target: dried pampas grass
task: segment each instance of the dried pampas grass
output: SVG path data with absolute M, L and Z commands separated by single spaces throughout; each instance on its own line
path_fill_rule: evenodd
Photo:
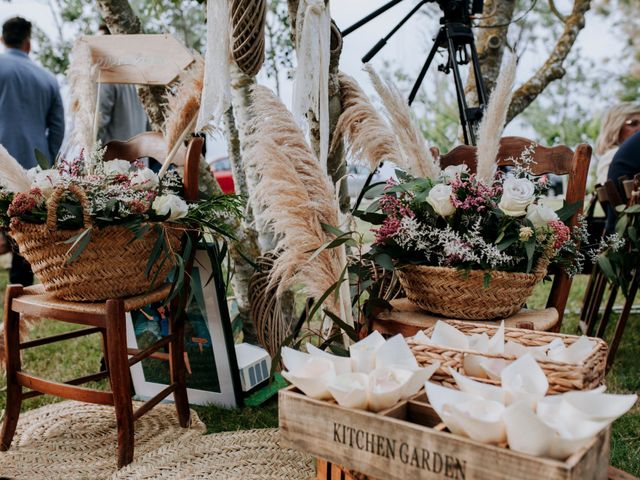
M 192 133 L 187 130 L 195 129 L 194 121 L 197 117 L 199 112 L 204 78 L 204 63 L 203 59 L 199 57 L 188 69 L 182 72 L 173 90 L 168 92 L 166 97 L 167 107 L 166 111 L 167 113 L 164 128 L 164 137 L 167 144 L 167 151 L 172 150 L 175 145 L 183 140 L 187 133 Z
M 340 277 L 342 267 L 337 249 L 326 249 L 311 260 L 311 253 L 331 238 L 322 227 L 323 222 L 337 227 L 339 210 L 335 197 L 333 186 L 306 142 L 292 115 L 272 92 L 265 87 L 255 86 L 252 95 L 252 119 L 245 157 L 249 166 L 259 172 L 260 180 L 251 198 L 264 208 L 264 216 L 271 225 L 279 239 L 278 245 L 279 255 L 271 272 L 271 284 L 278 283 L 278 294 L 281 294 L 295 283 L 303 284 L 307 295 L 319 299 Z M 330 295 L 324 304 L 335 314 L 341 314 L 341 307 L 336 295 Z
M 499 152 L 500 142 L 513 92 L 517 63 L 515 55 L 511 55 L 507 60 L 505 66 L 500 73 L 494 90 L 491 95 L 477 132 L 477 178 L 486 183 L 492 183 L 497 169 L 496 159 Z
M 81 39 L 76 42 L 71 53 L 71 62 L 67 74 L 71 97 L 69 105 L 72 121 L 71 130 L 68 136 L 68 141 L 88 151 L 92 151 L 97 132 L 96 117 L 96 112 L 98 96 L 98 86 L 96 82 L 98 78 L 99 68 L 93 64 L 91 49 L 88 44 Z
M 369 75 L 376 91 L 381 98 L 390 125 L 396 136 L 402 155 L 402 160 L 399 165 L 410 173 L 416 176 L 430 178 L 438 178 L 440 170 L 426 141 L 420 130 L 406 101 L 393 83 L 383 81 L 369 64 L 365 64 L 365 70 Z
M 4 147 L 0 143 L 0 184 L 13 193 L 25 192 L 29 190 L 32 183 L 28 176 L 26 171 L 19 163 L 16 159 L 12 157 Z
M 372 104 L 370 100 L 353 78 L 341 72 L 339 78 L 342 99 L 343 111 L 336 125 L 331 146 L 332 153 L 342 140 L 346 141 L 348 155 L 355 160 L 366 159 L 369 167 L 373 172 L 383 160 L 389 160 L 397 164 L 401 164 L 402 158 L 397 141 L 391 129 L 383 117 Z

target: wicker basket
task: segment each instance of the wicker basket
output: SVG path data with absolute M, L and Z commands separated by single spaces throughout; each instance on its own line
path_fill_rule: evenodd
M 68 189 L 60 188 L 54 191 L 47 205 L 47 218 L 45 224 L 32 224 L 13 219 L 11 225 L 11 235 L 19 246 L 20 253 L 30 263 L 35 274 L 47 291 L 62 299 L 73 301 L 95 301 L 132 296 L 143 293 L 159 286 L 164 282 L 173 265 L 171 260 L 157 262 L 148 276 L 145 272 L 150 255 L 159 235 L 154 228 L 137 240 L 132 231 L 124 226 L 111 226 L 99 229 L 93 226 L 90 242 L 82 253 L 74 262 L 67 264 L 69 257 L 68 252 L 71 245 L 65 242 L 92 225 L 86 195 L 80 187 L 72 184 Z M 57 230 L 57 210 L 59 200 L 66 191 L 71 191 L 80 202 L 84 216 L 84 229 L 74 230 Z M 165 229 L 168 244 L 175 250 L 179 249 L 182 232 L 177 229 Z
M 604 380 L 607 354 L 607 344 L 599 338 L 590 338 L 597 343 L 592 353 L 581 364 L 572 364 L 549 360 L 536 360 L 547 376 L 549 383 L 549 394 L 556 394 L 572 390 L 585 390 L 592 389 L 602 384 Z M 515 357 L 507 355 L 482 353 L 441 346 L 416 344 L 411 338 L 407 340 L 418 362 L 423 366 L 437 361 L 441 362 L 441 366 L 434 374 L 430 381 L 450 386 L 455 383 L 448 370 L 449 367 L 461 373 L 466 375 L 463 365 L 465 355 L 471 354 L 496 359 L 515 360 Z M 505 328 L 505 339 L 530 347 L 545 345 L 557 338 L 561 339 L 567 347 L 581 338 L 577 336 L 512 328 Z M 448 321 L 446 322 L 467 335 L 486 333 L 491 338 L 499 327 L 468 322 Z M 431 327 L 424 332 L 430 337 L 435 327 Z M 495 384 L 500 382 L 485 379 L 481 380 L 485 382 Z
M 489 320 L 506 318 L 517 313 L 526 302 L 535 287 L 545 276 L 549 262 L 546 256 L 542 256 L 531 274 L 497 271 L 490 271 L 491 278 L 487 287 L 484 283 L 485 271 L 475 270 L 468 272 L 453 268 L 418 265 L 406 265 L 397 270 L 399 280 L 410 301 L 426 311 L 449 318 L 475 320 Z

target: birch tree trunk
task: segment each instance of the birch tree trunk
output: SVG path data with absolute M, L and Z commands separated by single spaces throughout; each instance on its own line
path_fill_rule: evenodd
M 128 0 L 97 0 L 98 5 L 105 23 L 109 28 L 110 32 L 114 34 L 136 34 L 145 33 L 140 20 L 133 10 Z M 153 130 L 157 131 L 161 131 L 163 127 L 165 118 L 165 98 L 166 88 L 163 86 L 150 86 L 138 85 L 137 91 Z
M 231 283 L 238 307 L 238 313 L 243 325 L 244 341 L 256 344 L 257 340 L 255 329 L 255 325 L 251 316 L 251 308 L 249 290 L 250 279 L 255 272 L 255 268 L 247 259 L 257 259 L 261 254 L 258 239 L 258 232 L 253 228 L 254 220 L 252 208 L 248 204 L 243 218 L 236 231 L 237 242 L 231 243 L 229 251 L 233 262 L 233 275 L 231 279 Z M 248 197 L 247 183 L 243 166 L 239 133 L 235 123 L 233 108 L 229 108 L 225 114 L 224 124 L 228 147 L 228 153 L 232 169 L 235 191 Z
M 476 29 L 475 41 L 486 91 L 488 95 L 493 91 L 500 69 L 507 41 L 507 36 L 509 25 L 513 18 L 516 0 L 486 0 L 484 7 L 484 18 L 480 22 L 480 28 Z M 478 106 L 477 92 L 475 86 L 475 76 L 471 69 L 465 90 L 469 105 Z

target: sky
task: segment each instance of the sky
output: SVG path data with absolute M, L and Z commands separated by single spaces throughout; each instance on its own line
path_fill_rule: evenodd
M 431 37 L 438 29 L 438 16 L 416 15 L 390 40 L 388 44 L 372 62 L 374 67 L 380 68 L 387 61 L 395 68 L 400 68 L 414 78 L 422 65 L 431 46 Z M 372 91 L 366 76 L 363 72 L 360 58 L 402 18 L 415 4 L 414 0 L 405 0 L 365 26 L 345 38 L 341 61 L 341 69 L 356 78 L 368 94 Z M 617 73 L 625 65 L 616 61 L 623 46 L 614 25 L 589 11 L 587 15 L 586 27 L 579 35 L 576 45 L 584 56 L 594 60 L 596 64 Z M 32 21 L 50 35 L 56 35 L 55 25 L 47 0 L 13 0 L 10 4 L 0 0 L 0 23 L 11 16 L 20 15 Z M 340 28 L 345 28 L 387 2 L 388 0 L 344 0 L 332 2 L 331 14 Z M 541 65 L 548 55 L 549 51 L 527 51 L 519 63 L 516 83 L 522 83 Z M 226 147 L 223 139 L 217 138 L 207 144 L 213 157 L 223 155 Z M 527 136 L 530 132 L 522 123 L 514 122 L 507 127 L 507 134 Z M 281 95 L 286 104 L 290 104 L 292 90 L 290 82 L 283 78 Z M 559 11 L 569 12 L 572 4 L 572 0 L 556 0 Z M 427 86 L 434 81 L 435 75 L 443 75 L 432 68 L 424 81 Z M 268 85 L 271 81 L 261 74 L 258 79 Z M 595 99 L 596 108 L 602 108 Z M 439 101 L 435 97 L 429 101 Z

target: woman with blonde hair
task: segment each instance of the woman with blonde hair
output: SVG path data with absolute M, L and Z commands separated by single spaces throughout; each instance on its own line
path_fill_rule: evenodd
M 640 105 L 629 102 L 624 102 L 610 108 L 602 117 L 600 132 L 596 144 L 596 154 L 599 158 L 597 169 L 597 183 L 602 184 L 606 183 L 608 170 L 612 160 L 616 152 L 621 144 L 632 135 L 640 130 Z

